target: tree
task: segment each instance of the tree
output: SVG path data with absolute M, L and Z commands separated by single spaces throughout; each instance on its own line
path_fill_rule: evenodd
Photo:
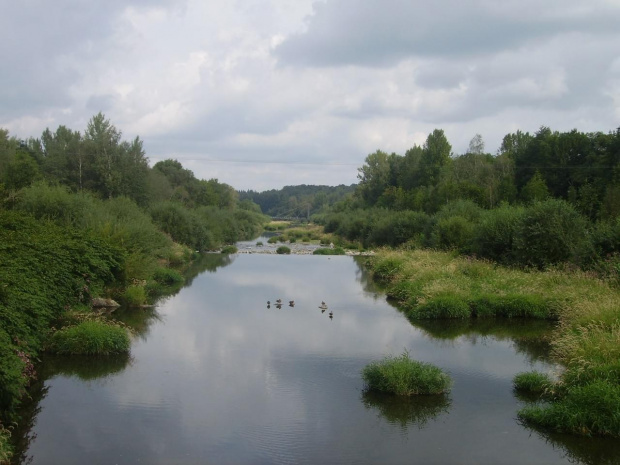
M 385 152 L 378 150 L 376 152 L 368 155 L 365 160 L 365 164 L 358 170 L 358 178 L 360 181 L 358 185 L 357 191 L 365 204 L 371 206 L 375 204 L 389 184 L 391 169 L 389 155 Z
M 443 130 L 436 129 L 428 136 L 424 146 L 422 156 L 420 162 L 421 185 L 433 185 L 437 183 L 443 167 L 449 164 L 451 152 L 452 148 L 445 135 Z
M 535 173 L 521 191 L 521 198 L 526 202 L 532 202 L 546 200 L 549 196 L 549 191 L 546 183 L 540 172 L 536 171 Z
M 479 155 L 484 153 L 485 144 L 481 135 L 480 134 L 476 134 L 471 140 L 469 144 L 468 153 L 475 154 Z

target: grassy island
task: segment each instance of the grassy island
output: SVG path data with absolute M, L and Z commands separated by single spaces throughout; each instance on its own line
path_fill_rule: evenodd
M 452 383 L 450 377 L 439 368 L 427 363 L 412 360 L 407 352 L 399 356 L 389 356 L 380 361 L 371 363 L 363 369 L 362 376 L 367 385 L 368 390 L 394 394 L 402 396 L 442 394 L 448 392 Z

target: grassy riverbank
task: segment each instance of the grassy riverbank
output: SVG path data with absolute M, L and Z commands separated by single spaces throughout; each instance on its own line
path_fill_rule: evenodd
M 553 269 L 545 271 L 510 269 L 491 263 L 443 252 L 424 250 L 399 251 L 383 250 L 367 260 L 376 278 L 385 284 L 387 295 L 398 301 L 403 311 L 413 320 L 436 318 L 529 317 L 558 320 L 551 343 L 553 357 L 565 367 L 548 401 L 525 409 L 519 414 L 524 421 L 564 432 L 620 437 L 620 415 L 616 412 L 620 401 L 620 290 L 585 272 L 573 270 Z

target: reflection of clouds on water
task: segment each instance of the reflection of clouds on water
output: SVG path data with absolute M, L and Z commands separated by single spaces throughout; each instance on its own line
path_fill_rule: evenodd
M 350 257 L 338 257 L 239 255 L 232 266 L 218 268 L 216 273 L 199 274 L 190 286 L 157 308 L 163 319 L 153 323 L 146 339 L 136 341 L 132 347 L 133 363 L 110 383 L 88 387 L 64 379 L 54 380 L 64 392 L 52 389 L 50 403 L 56 416 L 43 417 L 42 424 L 57 422 L 67 433 L 45 431 L 46 440 L 35 446 L 66 464 L 65 457 L 49 444 L 75 433 L 84 454 L 92 448 L 114 463 L 120 455 L 150 463 L 232 463 L 326 463 L 400 463 L 411 456 L 410 447 L 415 446 L 418 460 L 449 463 L 455 456 L 479 463 L 487 456 L 502 457 L 501 446 L 527 450 L 548 463 L 558 463 L 541 442 L 534 448 L 527 433 L 513 421 L 517 402 L 512 395 L 511 380 L 515 372 L 528 370 L 528 363 L 515 354 L 509 339 L 499 341 L 490 337 L 482 343 L 460 336 L 449 343 L 429 337 L 426 331 L 413 327 L 401 313 L 359 285 L 359 268 Z M 363 387 L 360 371 L 369 362 L 406 349 L 416 358 L 446 368 L 455 379 L 449 412 L 442 405 L 401 409 L 376 399 L 360 398 Z M 81 412 L 70 416 L 61 414 L 68 397 L 73 391 Z M 295 299 L 295 307 L 266 308 L 266 301 Z M 491 438 L 495 444 L 490 452 L 481 453 L 476 439 L 481 437 Z M 334 314 L 333 321 L 317 307 L 324 299 Z M 105 443 L 116 455 L 107 457 L 94 442 Z M 446 443 L 446 430 L 466 441 Z M 402 442 L 402 424 L 421 426 L 407 429 L 408 442 Z M 511 431 L 506 438 L 498 436 L 503 431 Z M 87 419 L 97 417 L 98 425 Z

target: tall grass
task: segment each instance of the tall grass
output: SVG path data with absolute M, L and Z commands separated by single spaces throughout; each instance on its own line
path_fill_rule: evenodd
M 63 328 L 53 333 L 48 345 L 47 351 L 61 355 L 106 355 L 123 353 L 127 353 L 130 348 L 130 340 L 127 329 L 117 324 L 106 322 L 92 320 L 94 321 L 84 321 L 76 325 Z
M 412 360 L 407 352 L 399 356 L 389 356 L 380 361 L 371 363 L 363 369 L 362 376 L 369 390 L 405 396 L 439 394 L 449 391 L 452 382 L 449 376 L 439 368 L 427 363 Z
M 523 421 L 565 432 L 620 437 L 620 409 L 611 407 L 619 400 L 620 392 L 620 290 L 586 272 L 573 269 L 551 268 L 545 271 L 505 268 L 492 263 L 443 252 L 424 250 L 380 250 L 375 257 L 368 258 L 371 268 L 384 284 L 388 295 L 398 301 L 400 306 L 412 320 L 421 321 L 425 318 L 520 317 L 558 320 L 550 345 L 553 358 L 565 367 L 558 380 L 547 388 L 555 394 L 549 402 L 526 408 L 519 414 Z

